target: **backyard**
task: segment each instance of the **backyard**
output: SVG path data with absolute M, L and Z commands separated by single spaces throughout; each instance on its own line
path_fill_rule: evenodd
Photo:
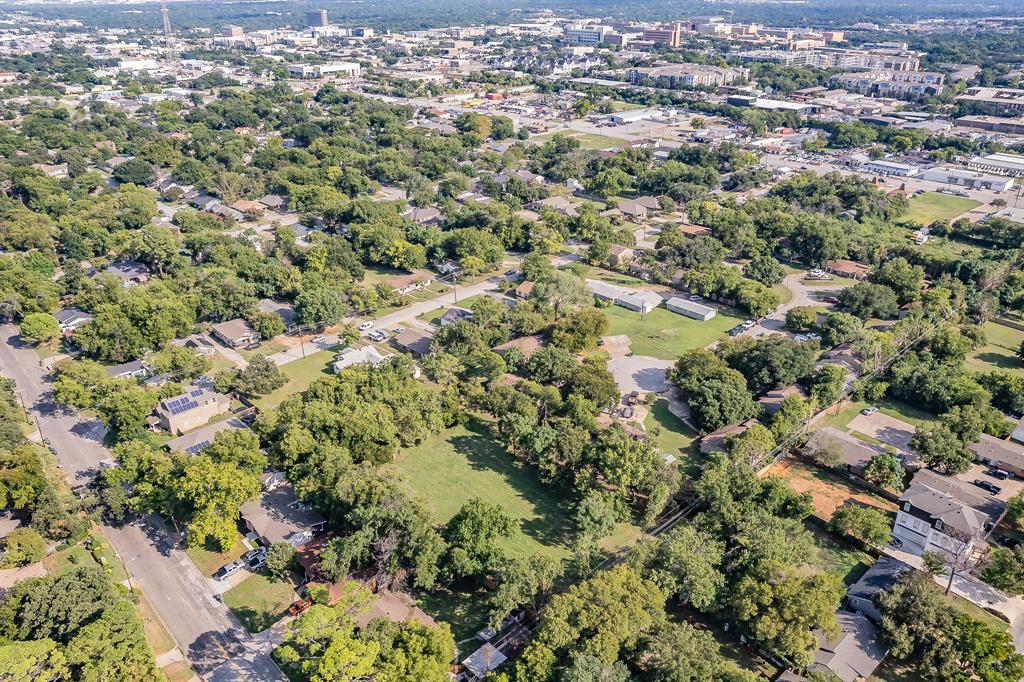
M 520 557 L 543 553 L 561 559 L 569 555 L 565 542 L 570 523 L 565 512 L 550 490 L 539 481 L 531 469 L 518 466 L 500 444 L 493 440 L 482 422 L 473 419 L 465 426 L 458 426 L 401 453 L 396 464 L 399 473 L 412 492 L 422 500 L 428 510 L 439 523 L 446 523 L 465 502 L 474 497 L 479 497 L 502 508 L 518 521 L 520 528 L 514 535 L 501 543 L 501 548 L 511 556 Z
M 255 401 L 258 407 L 262 410 L 274 408 L 291 395 L 305 391 L 315 380 L 332 374 L 330 364 L 336 355 L 336 350 L 325 350 L 309 354 L 304 358 L 292 361 L 281 366 L 282 373 L 288 378 L 288 383 Z
M 101 533 L 96 530 L 79 543 L 49 555 L 42 561 L 47 572 L 59 575 L 83 566 L 102 566 L 109 569 L 112 580 L 116 583 L 124 582 L 128 576 L 119 557 Z
M 634 354 L 675 361 L 685 351 L 710 345 L 724 336 L 726 332 L 744 319 L 737 313 L 728 309 L 720 309 L 716 316 L 707 321 L 699 321 L 674 313 L 663 308 L 657 308 L 644 315 L 616 305 L 603 309 L 610 321 L 608 335 L 625 335 L 631 338 L 631 349 Z
M 292 582 L 274 580 L 264 573 L 258 573 L 250 576 L 234 587 L 223 594 L 223 601 L 234 613 L 249 632 L 256 633 L 265 630 L 283 617 L 291 604 L 299 599 L 294 590 Z
M 905 217 L 915 223 L 926 226 L 937 220 L 950 220 L 981 205 L 981 203 L 972 199 L 934 192 L 927 192 L 920 195 L 913 196 L 909 201 L 909 208 Z
M 983 326 L 986 338 L 986 344 L 968 355 L 966 362 L 968 368 L 975 371 L 984 372 L 996 369 L 1006 370 L 1017 374 L 1024 375 L 1024 363 L 1016 355 L 1024 340 L 1024 332 L 995 322 L 988 322 Z
M 693 480 L 699 473 L 700 459 L 697 447 L 697 434 L 692 430 L 669 410 L 669 401 L 660 397 L 650 408 L 644 423 L 646 430 L 651 434 L 657 426 L 657 434 L 652 439 L 655 445 L 662 451 L 676 456 L 680 461 L 680 465 L 684 474 Z
M 203 547 L 192 547 L 187 549 L 187 553 L 200 571 L 206 576 L 211 576 L 222 566 L 240 557 L 247 551 L 242 542 L 242 535 L 237 535 L 234 544 L 226 551 L 220 552 L 210 540 Z
M 897 400 L 884 398 L 873 403 L 861 401 L 848 401 L 829 409 L 815 424 L 815 428 L 830 426 L 843 431 L 849 431 L 848 425 L 862 410 L 871 405 L 879 408 L 879 412 L 894 418 L 910 423 L 915 427 L 934 420 L 935 416 L 923 410 Z
M 771 467 L 768 473 L 777 476 L 785 481 L 788 487 L 799 493 L 807 493 L 811 495 L 814 512 L 820 519 L 827 522 L 838 508 L 850 502 L 873 507 L 886 512 L 893 512 L 896 508 L 895 504 L 883 498 L 851 484 L 843 477 L 807 463 L 801 460 L 790 457 L 779 462 Z

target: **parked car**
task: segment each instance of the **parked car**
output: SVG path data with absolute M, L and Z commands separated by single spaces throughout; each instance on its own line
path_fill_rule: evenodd
M 863 415 L 868 416 L 872 415 L 878 412 L 879 408 L 876 406 L 869 406 L 869 407 L 862 409 L 860 413 Z
M 801 334 L 799 334 L 794 337 L 795 341 L 799 342 L 803 342 L 808 341 L 810 340 L 809 336 Z
M 302 599 L 295 602 L 289 607 L 288 614 L 293 617 L 297 616 L 309 609 L 313 603 L 311 600 L 306 599 Z
M 224 580 L 246 566 L 246 561 L 242 559 L 237 559 L 224 565 L 213 574 L 213 578 L 216 580 Z
M 1001 488 L 991 482 L 979 479 L 974 479 L 973 484 L 980 488 L 984 489 L 993 494 L 997 494 L 1001 492 Z
M 374 324 L 372 321 L 366 321 L 361 323 L 356 327 L 360 331 L 366 331 L 372 328 Z
M 688 297 L 688 300 L 692 302 L 700 302 L 703 300 L 701 296 L 697 295 L 692 295 Z
M 1006 480 L 1010 477 L 1010 473 L 1006 471 L 995 468 L 991 468 L 986 471 L 986 474 L 990 476 L 999 480 Z
M 752 320 L 746 320 L 740 325 L 744 329 L 749 329 L 753 327 L 757 324 L 756 321 Z
M 386 331 L 377 329 L 372 332 L 367 336 L 373 341 L 380 342 L 385 340 L 390 336 Z
M 811 332 L 806 335 L 809 339 L 817 341 L 820 341 L 822 337 L 818 334 L 813 332 Z
M 900 549 L 903 545 L 903 541 L 899 538 L 892 536 L 890 539 L 889 544 L 896 549 Z
M 400 334 L 404 332 L 404 328 L 402 327 L 397 327 L 392 330 L 395 335 Z
M 826 296 L 821 299 L 823 302 L 831 304 L 837 304 L 839 303 L 839 299 L 837 297 L 831 296 Z
M 255 571 L 262 567 L 266 563 L 267 557 L 267 550 L 263 547 L 248 551 L 243 557 L 247 567 L 251 570 Z
M 729 336 L 736 336 L 743 332 L 744 328 L 741 326 L 736 326 L 728 331 Z
M 1012 549 L 1021 544 L 1021 540 L 1005 535 L 1000 534 L 995 537 L 995 541 L 1002 546 L 1007 548 Z

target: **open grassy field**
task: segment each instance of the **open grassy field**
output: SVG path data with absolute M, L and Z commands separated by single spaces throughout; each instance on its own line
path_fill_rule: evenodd
M 699 474 L 700 457 L 697 445 L 698 434 L 693 431 L 673 414 L 669 410 L 669 401 L 660 397 L 650 408 L 644 424 L 649 434 L 656 426 L 659 432 L 652 439 L 658 448 L 677 457 L 684 474 L 691 478 L 695 478 Z
M 643 280 L 629 275 L 598 267 L 591 266 L 580 263 L 572 263 L 573 269 L 586 269 L 582 277 L 597 280 L 620 286 L 630 287 L 644 284 Z
M 968 355 L 966 362 L 968 368 L 972 370 L 982 372 L 1000 369 L 1024 375 L 1024 363 L 1015 355 L 1024 341 L 1024 332 L 993 322 L 989 322 L 984 325 L 986 344 Z
M 909 199 L 909 209 L 905 217 L 916 223 L 926 226 L 937 220 L 950 220 L 979 206 L 981 203 L 972 199 L 934 192 L 927 192 L 913 197 Z
M 565 544 L 569 523 L 566 510 L 529 468 L 517 466 L 501 445 L 492 439 L 483 423 L 473 420 L 465 426 L 454 427 L 416 447 L 403 450 L 396 463 L 397 470 L 412 492 L 422 499 L 427 508 L 439 523 L 446 523 L 465 502 L 474 497 L 479 497 L 502 508 L 520 523 L 515 535 L 500 544 L 510 556 L 528 556 L 541 552 L 561 559 L 570 554 Z
M 562 135 L 566 137 L 570 137 L 579 141 L 583 148 L 591 150 L 600 150 L 625 144 L 626 140 L 599 134 L 585 133 L 569 130 L 565 130 L 541 134 L 533 138 L 541 142 L 545 142 L 551 139 L 556 135 Z
M 895 418 L 900 419 L 916 426 L 926 423 L 935 419 L 935 415 L 900 401 L 885 398 L 872 404 L 879 408 L 880 412 Z M 869 406 L 869 403 L 861 401 L 851 401 L 840 405 L 838 410 L 831 408 L 828 413 L 815 424 L 817 428 L 828 426 L 836 428 L 842 431 L 848 431 L 848 425 L 860 411 Z
M 613 100 L 611 104 L 612 111 L 616 112 L 634 110 L 642 108 L 644 106 L 640 104 Z
M 260 409 L 269 409 L 277 406 L 289 396 L 306 390 L 315 380 L 332 374 L 330 364 L 334 359 L 337 350 L 325 350 L 309 354 L 304 358 L 287 363 L 281 366 L 281 371 L 289 379 L 285 385 L 255 401 Z
M 289 606 L 299 598 L 291 582 L 274 580 L 264 573 L 254 574 L 223 594 L 223 601 L 235 614 L 246 629 L 251 633 L 261 632 L 272 625 L 285 615 Z
M 120 559 L 106 539 L 98 530 L 94 530 L 90 535 L 77 544 L 49 555 L 42 560 L 47 572 L 59 575 L 80 567 L 102 566 L 108 569 L 112 580 L 116 583 L 120 583 L 126 580 L 128 576 Z
M 724 336 L 726 331 L 745 319 L 737 312 L 722 308 L 714 318 L 707 321 L 699 321 L 674 313 L 663 308 L 658 308 L 645 315 L 617 306 L 612 306 L 603 310 L 609 318 L 609 335 L 628 335 L 632 341 L 631 348 L 634 354 L 670 360 L 675 360 L 685 351 L 710 345 Z

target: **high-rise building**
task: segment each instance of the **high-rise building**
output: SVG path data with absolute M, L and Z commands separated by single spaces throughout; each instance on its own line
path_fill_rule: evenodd
M 244 35 L 244 30 L 242 27 L 235 25 L 224 25 L 221 30 L 221 35 L 225 37 L 239 37 Z
M 326 27 L 329 25 L 328 20 L 328 15 L 326 10 L 314 10 L 307 12 L 307 26 L 312 28 L 315 27 Z

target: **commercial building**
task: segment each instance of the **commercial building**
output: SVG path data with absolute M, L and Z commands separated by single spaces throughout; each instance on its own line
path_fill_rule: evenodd
M 1003 177 L 981 173 L 969 170 L 944 166 L 939 166 L 922 171 L 918 176 L 921 179 L 933 182 L 975 189 L 991 190 L 999 192 L 1011 189 L 1014 185 L 1014 179 L 1009 177 Z
M 677 23 L 670 27 L 657 29 L 643 30 L 641 34 L 642 40 L 651 42 L 657 44 L 663 44 L 675 48 L 681 46 L 682 32 L 682 28 L 681 24 Z
M 634 68 L 626 71 L 626 77 L 629 82 L 635 84 L 650 84 L 656 87 L 679 88 L 706 87 L 716 87 L 729 84 L 746 77 L 748 73 L 746 69 L 684 63 L 644 68 Z
M 1002 152 L 975 157 L 968 162 L 968 168 L 977 171 L 1012 177 L 1024 177 L 1024 155 L 1014 154 L 1006 152 Z
M 306 21 L 307 27 L 316 28 L 326 27 L 329 25 L 328 18 L 328 14 L 326 10 L 312 10 L 307 12 L 306 17 Z
M 881 175 L 903 177 L 909 177 L 917 175 L 920 169 L 918 167 L 900 163 L 882 160 L 869 160 L 858 167 L 864 171 Z
M 244 30 L 242 27 L 235 25 L 224 25 L 221 30 L 221 36 L 226 37 L 240 37 L 244 35 Z
M 980 115 L 969 115 L 956 119 L 956 126 L 960 127 L 977 129 L 987 131 L 1017 135 L 1024 135 L 1024 117 L 1008 118 Z
M 662 298 L 656 292 L 636 290 L 618 286 L 597 280 L 587 279 L 586 284 L 597 299 L 610 301 L 619 306 L 642 313 L 647 313 L 658 307 L 662 302 Z
M 330 76 L 357 79 L 361 74 L 361 65 L 355 62 L 334 62 L 316 65 L 310 64 L 288 64 L 288 72 L 290 77 L 305 79 L 318 79 Z
M 606 37 L 611 31 L 610 27 L 604 26 L 567 26 L 564 31 L 564 39 L 566 43 L 580 45 L 598 45 L 604 43 Z

